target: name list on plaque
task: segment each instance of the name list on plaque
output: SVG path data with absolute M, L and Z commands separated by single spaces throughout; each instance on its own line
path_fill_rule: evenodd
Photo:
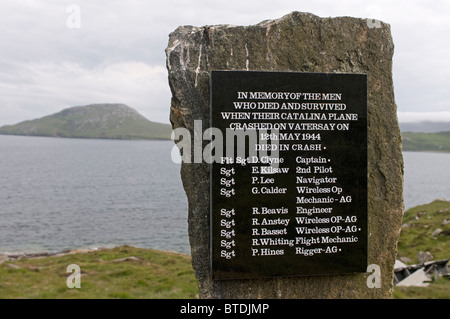
M 365 272 L 367 267 L 367 76 L 363 74 L 341 74 L 247 71 L 211 71 L 211 127 L 220 130 L 224 142 L 215 144 L 215 160 L 211 166 L 211 270 L 214 280 L 263 277 L 325 275 Z

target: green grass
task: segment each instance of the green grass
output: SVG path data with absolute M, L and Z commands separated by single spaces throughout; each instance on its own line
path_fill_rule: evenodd
M 398 259 L 402 257 L 407 257 L 412 261 L 408 264 L 419 264 L 418 253 L 420 250 L 424 252 L 429 251 L 433 256 L 433 260 L 450 259 L 450 223 L 445 224 L 444 220 L 450 220 L 450 202 L 446 201 L 436 200 L 429 204 L 417 206 L 406 211 L 403 220 L 403 225 L 398 244 Z M 394 292 L 393 297 L 399 299 L 450 299 L 450 280 L 445 278 L 441 278 L 437 281 L 432 281 L 428 287 L 394 287 Z M 433 236 L 434 231 L 438 228 L 442 230 L 438 235 Z
M 404 151 L 429 151 L 446 152 L 450 152 L 450 132 L 428 133 L 421 133 L 403 132 L 402 135 L 402 146 Z
M 450 202 L 437 200 L 429 204 L 419 206 L 412 208 L 405 212 L 402 229 L 399 240 L 398 247 L 398 258 L 402 257 L 406 257 L 410 259 L 412 263 L 420 263 L 417 257 L 418 251 L 429 251 L 433 256 L 435 260 L 450 258 L 450 223 L 444 224 L 444 220 L 450 220 Z M 440 229 L 443 231 L 438 235 L 432 236 L 436 229 Z
M 124 246 L 111 249 L 106 249 L 93 252 L 36 258 L 21 259 L 14 261 L 7 261 L 0 265 L 0 298 L 5 299 L 107 299 L 115 298 L 122 299 L 163 299 L 196 298 L 198 291 L 189 256 L 173 253 Z M 81 272 L 81 288 L 68 289 L 66 282 L 68 277 L 71 273 L 66 271 L 69 264 L 76 264 L 80 266 Z M 113 260 L 133 256 L 140 260 L 117 261 Z M 8 263 L 20 267 L 19 269 L 13 268 Z
M 429 283 L 431 284 L 427 287 L 395 287 L 393 295 L 393 299 L 450 299 L 450 280 L 445 278 L 441 278 L 437 281 Z

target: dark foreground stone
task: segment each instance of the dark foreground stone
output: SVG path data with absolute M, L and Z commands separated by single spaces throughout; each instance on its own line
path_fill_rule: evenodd
M 209 213 L 210 197 L 209 167 L 206 163 L 196 164 L 182 163 L 181 174 L 189 205 L 189 232 L 193 265 L 200 289 L 200 298 L 391 298 L 393 286 L 393 271 L 403 211 L 402 189 L 403 163 L 401 151 L 401 138 L 397 120 L 392 77 L 392 59 L 394 47 L 389 25 L 378 21 L 346 17 L 338 18 L 322 18 L 306 13 L 294 12 L 276 20 L 268 20 L 253 26 L 236 26 L 224 25 L 197 27 L 183 25 L 171 33 L 166 53 L 170 87 L 172 92 L 171 111 L 171 121 L 174 129 L 181 127 L 189 129 L 193 137 L 194 120 L 202 120 L 204 130 L 209 126 L 209 76 L 211 70 L 254 70 L 277 71 L 367 73 L 368 79 L 368 265 L 374 264 L 380 267 L 380 288 L 374 287 L 375 280 L 372 268 L 365 274 L 279 278 L 263 279 L 212 281 L 210 271 Z

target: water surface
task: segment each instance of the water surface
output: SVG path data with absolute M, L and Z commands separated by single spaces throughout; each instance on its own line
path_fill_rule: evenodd
M 56 251 L 75 248 L 109 247 L 125 244 L 140 247 L 162 249 L 188 253 L 187 220 L 187 201 L 181 183 L 178 165 L 173 163 L 170 157 L 173 141 L 134 141 L 71 139 L 32 137 L 0 136 L 0 162 L 1 172 L 0 195 L 0 251 Z
M 185 253 L 190 253 L 187 230 L 187 200 L 181 182 L 178 164 L 173 163 L 170 156 L 174 143 L 170 141 L 132 141 L 6 136 L 0 136 L 0 204 L 0 252 L 36 252 L 47 251 L 54 252 L 70 249 L 102 247 L 112 247 L 125 244 L 138 247 L 161 249 Z M 430 202 L 437 198 L 450 199 L 450 153 L 440 153 L 404 152 L 404 200 L 406 209 Z

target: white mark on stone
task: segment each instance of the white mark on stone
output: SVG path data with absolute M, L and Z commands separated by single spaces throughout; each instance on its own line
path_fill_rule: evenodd
M 249 51 L 247 46 L 247 42 L 245 45 L 246 53 L 246 70 L 249 71 Z
M 272 26 L 270 23 L 268 26 L 267 24 L 266 32 L 265 36 L 266 34 L 266 38 L 268 36 L 271 29 L 271 25 Z
M 230 51 L 230 57 L 231 57 L 230 60 L 232 60 L 231 58 L 232 58 L 234 54 L 233 49 L 231 46 Z M 226 64 L 227 68 L 231 67 L 230 66 L 230 61 L 227 61 Z
M 167 52 L 170 54 L 175 48 L 175 47 L 179 45 L 180 41 L 181 40 L 177 39 L 173 42 L 172 46 L 171 46 L 167 48 Z
M 166 49 L 166 54 L 168 59 L 166 60 L 170 61 L 170 55 L 175 48 L 180 44 L 180 41 L 177 39 L 176 39 L 171 46 Z M 168 65 L 169 71 L 171 71 L 171 65 L 170 63 L 166 64 Z
M 370 28 L 381 28 L 381 22 L 380 20 L 372 19 L 368 19 L 370 18 L 366 19 L 367 26 Z
M 200 69 L 201 60 L 202 52 L 202 44 L 200 44 L 199 51 L 198 63 L 197 67 L 195 71 L 196 76 L 195 77 L 195 87 L 197 87 L 198 73 L 199 75 Z
M 190 61 L 190 50 L 189 46 L 186 50 L 186 65 L 189 65 Z

